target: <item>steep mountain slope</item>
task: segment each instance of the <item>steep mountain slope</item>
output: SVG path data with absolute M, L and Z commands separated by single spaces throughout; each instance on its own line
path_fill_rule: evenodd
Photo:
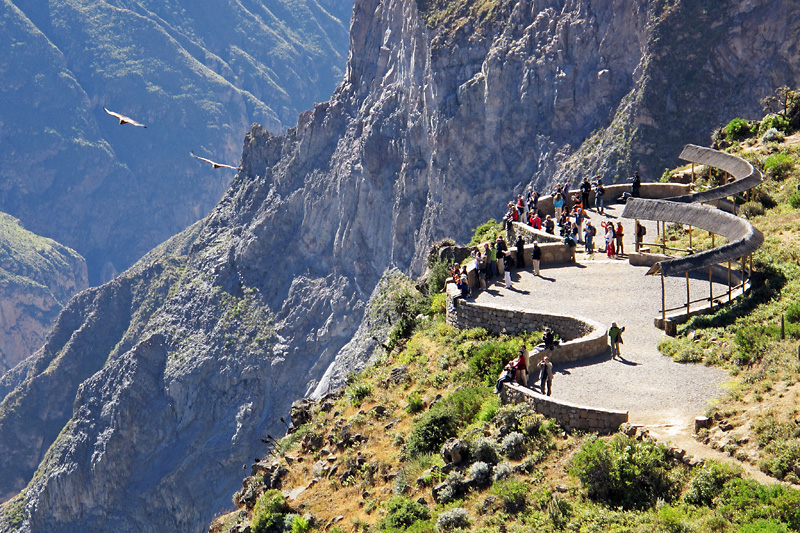
M 341 77 L 352 3 L 341 0 L 306 0 L 290 3 L 268 1 L 203 3 L 180 1 L 161 2 L 117 0 L 98 2 L 71 0 L 18 2 L 3 0 L 0 11 L 3 27 L 0 48 L 0 209 L 21 219 L 28 229 L 71 246 L 88 259 L 91 282 L 97 284 L 129 266 L 150 248 L 204 216 L 219 199 L 232 177 L 232 172 L 214 171 L 189 157 L 189 151 L 237 164 L 242 136 L 253 121 L 277 132 L 293 124 L 298 113 L 316 101 L 327 99 Z M 120 126 L 102 111 L 102 106 L 127 114 L 148 125 L 146 130 Z
M 46 335 L 64 304 L 75 294 L 88 286 L 85 260 L 74 251 L 51 240 L 40 237 L 22 228 L 18 220 L 0 212 L 0 376 L 42 346 Z
M 366 300 L 388 266 L 419 273 L 430 242 L 445 235 L 465 239 L 471 228 L 499 212 L 506 198 L 532 180 L 540 185 L 575 170 L 563 164 L 594 130 L 619 136 L 603 146 L 596 165 L 625 169 L 638 162 L 645 169 L 657 168 L 659 157 L 675 158 L 676 145 L 708 136 L 706 131 L 659 129 L 658 153 L 643 145 L 643 124 L 661 111 L 648 108 L 686 59 L 676 54 L 688 47 L 711 58 L 708 36 L 729 37 L 701 31 L 687 35 L 693 44 L 657 38 L 662 28 L 681 27 L 720 16 L 723 28 L 740 19 L 766 53 L 740 57 L 730 72 L 749 71 L 753 80 L 768 72 L 776 84 L 791 83 L 798 75 L 795 52 L 773 37 L 800 29 L 779 0 L 730 1 L 729 11 L 703 15 L 676 3 L 618 0 L 608 5 L 575 0 L 418 3 L 413 0 L 360 0 L 355 4 L 347 75 L 331 100 L 301 114 L 297 125 L 278 138 L 256 125 L 244 139 L 241 172 L 202 226 L 146 258 L 115 282 L 82 295 L 65 310 L 46 346 L 35 358 L 10 373 L 0 386 L 0 456 L 29 457 L 26 467 L 6 477 L 11 461 L 0 464 L 0 491 L 7 498 L 28 483 L 24 493 L 6 504 L 2 530 L 98 530 L 126 523 L 141 531 L 202 530 L 214 512 L 230 506 L 230 495 L 240 483 L 238 467 L 264 452 L 258 438 L 285 427 L 278 421 L 297 397 L 337 385 L 348 370 L 363 363 L 371 344 L 362 345 L 363 357 L 354 363 L 352 349 L 341 366 L 335 359 L 360 324 Z M 773 89 L 727 79 L 724 65 L 711 68 L 717 82 L 753 105 Z M 681 104 L 708 124 L 727 111 L 698 100 Z M 31 407 L 44 399 L 62 411 L 45 420 Z M 46 381 L 63 373 L 70 377 L 58 393 L 47 394 Z M 30 432 L 18 442 L 9 438 L 16 423 Z M 81 366 L 83 344 L 92 345 L 91 363 Z M 31 464 L 41 460 L 35 476 Z

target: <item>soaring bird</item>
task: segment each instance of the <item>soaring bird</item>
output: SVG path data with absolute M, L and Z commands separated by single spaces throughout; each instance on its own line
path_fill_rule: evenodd
M 211 165 L 214 169 L 221 168 L 227 168 L 239 171 L 240 168 L 229 165 L 216 162 L 206 158 L 195 155 L 192 150 L 190 152 L 191 156 L 195 158 L 205 162 Z
M 139 127 L 146 128 L 146 125 L 136 121 L 124 115 L 111 111 L 104 107 L 103 106 L 104 111 L 108 114 L 118 119 L 120 125 L 126 124 L 130 124 Z

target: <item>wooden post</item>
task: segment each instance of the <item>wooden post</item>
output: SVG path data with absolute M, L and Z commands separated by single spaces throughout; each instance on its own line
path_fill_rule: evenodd
M 713 272 L 713 265 L 709 265 L 709 299 L 710 309 L 713 310 L 713 278 L 712 280 Z
M 691 184 L 693 187 L 695 180 L 695 164 L 696 163 L 692 162 L 692 171 Z
M 731 274 L 731 261 L 728 261 L 728 300 L 729 304 L 732 298 L 731 292 L 732 294 L 731 279 L 732 281 Z
M 665 284 L 663 270 L 661 273 L 661 281 L 662 303 L 662 329 L 666 330 L 665 297 Z
M 692 229 L 693 229 L 691 225 L 689 225 L 689 231 L 688 229 L 689 237 L 689 248 L 692 249 L 693 249 L 692 240 Z
M 634 231 L 635 243 L 635 252 L 639 253 L 640 246 L 640 242 L 639 231 L 638 231 L 640 224 L 638 219 L 639 218 L 635 219 Z
M 688 270 L 686 273 L 686 288 L 687 300 L 686 304 L 687 310 L 687 316 L 690 312 L 690 300 L 691 302 L 690 295 L 689 274 Z
M 667 241 L 666 234 L 666 221 L 663 221 L 662 224 L 663 225 L 662 230 L 662 253 L 666 255 L 666 239 Z
M 715 247 L 715 235 L 712 231 L 711 235 L 712 243 L 712 248 Z

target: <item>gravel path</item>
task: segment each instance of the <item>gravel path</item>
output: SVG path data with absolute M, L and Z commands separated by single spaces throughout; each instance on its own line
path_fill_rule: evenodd
M 545 312 L 570 314 L 594 319 L 608 327 L 614 321 L 626 328 L 621 352 L 623 360 L 610 360 L 610 354 L 584 362 L 556 366 L 553 387 L 553 397 L 584 405 L 628 410 L 630 422 L 649 426 L 655 434 L 662 427 L 674 442 L 676 434 L 690 435 L 694 417 L 705 414 L 710 400 L 723 395 L 722 384 L 728 380 L 726 373 L 718 369 L 694 364 L 679 364 L 658 352 L 657 345 L 664 334 L 652 324 L 661 309 L 661 276 L 646 276 L 647 268 L 631 266 L 626 260 L 608 259 L 599 253 L 590 258 L 579 252 L 576 265 L 541 269 L 541 277 L 534 277 L 529 269 L 512 273 L 513 288 L 508 291 L 498 279 L 474 299 L 479 303 L 500 307 L 524 307 Z M 683 305 L 686 295 L 686 282 L 684 278 L 666 278 L 667 308 Z M 692 299 L 708 296 L 708 279 L 692 279 L 690 286 Z M 633 220 L 622 219 L 625 230 L 625 250 L 633 250 Z M 591 213 L 595 226 L 602 220 L 620 220 Z M 648 225 L 648 238 L 655 237 L 656 229 L 654 223 Z M 714 294 L 721 294 L 727 286 L 715 284 Z

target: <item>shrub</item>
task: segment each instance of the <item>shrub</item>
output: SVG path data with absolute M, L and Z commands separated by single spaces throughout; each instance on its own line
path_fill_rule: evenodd
M 792 303 L 787 309 L 785 313 L 785 320 L 790 323 L 800 323 L 800 303 Z
M 786 525 L 774 520 L 760 519 L 753 523 L 749 524 L 743 524 L 739 530 L 739 533 L 789 533 Z
M 492 395 L 483 402 L 479 411 L 476 416 L 476 420 L 482 422 L 490 422 L 495 416 L 499 408 L 499 399 L 496 395 Z
M 527 495 L 529 491 L 529 487 L 523 482 L 511 480 L 506 480 L 496 484 L 491 491 L 498 496 L 502 503 L 505 511 L 512 514 L 518 513 L 524 510 L 527 505 Z
M 252 529 L 254 533 L 278 533 L 283 531 L 284 525 L 284 517 L 288 509 L 283 494 L 278 490 L 272 490 L 267 491 L 258 498 L 253 511 Z
M 481 380 L 485 384 L 489 386 L 494 385 L 495 381 L 507 362 L 515 358 L 519 349 L 519 340 L 489 340 L 478 344 L 474 344 L 469 346 L 466 354 L 468 361 L 469 370 Z
M 795 159 L 789 154 L 779 152 L 768 156 L 763 162 L 764 170 L 768 177 L 779 181 L 785 178 L 794 170 L 795 164 Z
M 289 514 L 285 516 L 284 525 L 284 531 L 289 531 L 292 533 L 306 533 L 310 531 L 310 524 L 309 520 L 297 514 Z
M 481 436 L 472 441 L 470 447 L 470 457 L 478 461 L 484 462 L 488 464 L 495 465 L 500 460 L 494 443 L 488 438 Z
M 458 390 L 432 407 L 429 411 L 421 415 L 414 425 L 406 443 L 405 450 L 406 455 L 411 458 L 423 453 L 437 453 L 442 445 L 448 438 L 456 436 L 459 428 L 464 427 L 473 421 L 485 398 L 490 395 L 490 391 L 482 387 L 470 387 Z
M 765 135 L 769 130 L 773 129 L 777 132 L 787 132 L 789 128 L 789 122 L 787 118 L 781 115 L 770 113 L 763 118 L 759 125 L 758 133 L 759 137 Z
M 352 405 L 357 407 L 361 405 L 364 400 L 372 394 L 372 387 L 367 383 L 355 383 L 348 387 L 346 395 Z
M 433 315 L 444 315 L 446 312 L 446 293 L 437 293 L 432 295 L 431 299 L 430 308 L 430 313 Z
M 489 465 L 482 461 L 477 461 L 471 465 L 468 472 L 476 486 L 481 487 L 489 486 L 492 480 L 492 471 Z
M 430 519 L 430 513 L 427 507 L 416 501 L 403 497 L 398 496 L 388 502 L 386 515 L 380 523 L 381 530 L 404 529 L 412 525 L 418 521 Z
M 760 465 L 760 469 L 778 479 L 784 479 L 788 474 L 792 473 L 795 466 L 800 465 L 800 440 L 795 439 L 787 441 L 774 441 L 766 448 L 767 456 L 763 458 Z
M 741 469 L 732 467 L 726 464 L 709 461 L 701 468 L 696 470 L 695 476 L 690 481 L 686 492 L 683 499 L 688 503 L 701 506 L 710 506 L 713 500 L 722 490 L 725 484 L 730 480 L 736 477 L 741 477 Z
M 647 442 L 640 442 L 619 432 L 607 442 L 596 438 L 587 442 L 575 456 L 570 472 L 578 477 L 586 488 L 590 498 L 617 507 L 628 509 L 645 509 L 653 506 L 659 498 L 669 502 L 677 495 L 678 485 L 670 479 L 669 472 L 671 464 L 666 455 L 666 450 L 663 445 Z
M 446 504 L 452 502 L 463 494 L 466 488 L 466 485 L 464 475 L 458 471 L 452 471 L 448 477 L 443 488 L 439 489 L 437 497 L 437 502 L 441 504 Z
M 500 448 L 501 453 L 513 460 L 519 460 L 525 455 L 526 449 L 523 435 L 518 432 L 513 432 L 504 437 L 501 443 Z
M 424 409 L 425 405 L 419 393 L 418 392 L 414 392 L 409 395 L 408 399 L 408 403 L 406 407 L 406 411 L 410 414 L 415 414 L 420 412 Z
M 464 529 L 470 527 L 470 523 L 467 510 L 462 508 L 455 508 L 442 512 L 437 519 L 437 529 L 444 531 L 451 531 L 457 529 Z
M 496 482 L 509 478 L 512 472 L 511 466 L 507 463 L 503 462 L 496 465 L 493 470 L 493 480 Z
M 756 201 L 745 202 L 741 207 L 740 210 L 741 215 L 746 218 L 752 218 L 756 216 L 760 216 L 764 214 L 764 206 L 760 203 Z
M 484 242 L 490 241 L 494 241 L 498 235 L 502 233 L 502 225 L 494 219 L 491 219 L 476 228 L 470 241 L 467 246 L 476 246 Z
M 770 128 L 765 131 L 761 137 L 762 143 L 779 142 L 784 142 L 785 138 L 784 134 L 775 128 Z
M 796 209 L 800 209 L 800 192 L 798 192 L 794 194 L 789 198 L 789 203 L 792 207 Z
M 730 142 L 743 139 L 750 136 L 753 132 L 753 128 L 747 120 L 740 118 L 734 118 L 722 129 L 726 139 Z
M 426 294 L 430 296 L 441 293 L 445 286 L 445 282 L 449 275 L 449 266 L 445 260 L 437 260 L 431 264 L 427 279 Z

